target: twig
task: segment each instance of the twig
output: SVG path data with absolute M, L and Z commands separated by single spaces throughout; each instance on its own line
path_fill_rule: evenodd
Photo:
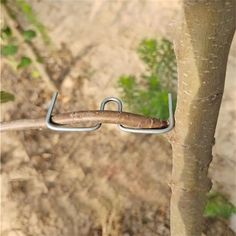
M 97 123 L 105 123 L 120 124 L 131 127 L 138 128 L 167 128 L 168 122 L 154 118 L 150 118 L 140 115 L 130 113 L 126 112 L 108 111 L 93 110 L 91 111 L 82 111 L 66 113 L 54 115 L 52 118 L 52 121 L 63 125 L 74 125 L 80 123 L 90 122 Z M 40 118 L 36 119 L 24 119 L 6 122 L 0 122 L 0 132 L 14 130 L 44 129 L 47 128 L 46 125 L 45 118 Z
M 16 25 L 16 22 L 13 20 L 8 11 L 9 11 L 5 5 L 1 4 L 2 5 L 1 8 L 2 13 L 7 23 L 13 32 L 13 35 L 16 36 L 16 37 L 23 47 L 25 51 L 25 53 L 29 56 L 33 63 L 35 67 L 38 71 L 40 73 L 41 77 L 46 83 L 49 89 L 53 91 L 53 92 L 58 90 L 56 86 L 50 78 L 46 70 L 42 64 L 38 62 L 37 57 L 35 54 L 34 50 L 31 48 L 30 44 L 26 43 L 21 33 L 18 29 Z

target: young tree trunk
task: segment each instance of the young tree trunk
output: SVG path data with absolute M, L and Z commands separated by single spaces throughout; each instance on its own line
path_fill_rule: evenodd
M 177 29 L 177 33 L 175 43 L 175 49 L 177 58 L 179 83 L 178 84 L 178 94 L 177 107 L 175 117 L 176 123 L 172 138 L 173 158 L 171 210 L 171 235 L 176 236 L 197 236 L 201 235 L 203 219 L 203 213 L 206 201 L 206 193 L 211 189 L 211 182 L 207 177 L 209 165 L 212 159 L 212 147 L 214 144 L 214 135 L 220 106 L 224 88 L 224 84 L 228 54 L 235 29 L 235 10 L 236 0 L 183 0 L 181 19 Z

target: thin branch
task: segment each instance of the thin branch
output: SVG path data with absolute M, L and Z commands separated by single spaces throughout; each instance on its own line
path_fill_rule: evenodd
M 129 127 L 140 128 L 166 128 L 168 124 L 168 121 L 160 120 L 155 118 L 151 118 L 140 115 L 130 113 L 126 112 L 108 111 L 93 110 L 91 111 L 82 111 L 66 113 L 54 115 L 52 118 L 53 122 L 64 125 L 74 125 L 80 123 L 90 122 L 95 123 L 102 123 L 121 124 Z M 45 118 L 39 118 L 37 119 L 24 119 L 12 121 L 4 122 L 0 122 L 0 132 L 14 130 L 44 129 L 47 128 L 46 125 Z

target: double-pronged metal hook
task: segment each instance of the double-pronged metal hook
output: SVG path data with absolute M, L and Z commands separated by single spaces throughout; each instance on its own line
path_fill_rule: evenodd
M 55 131 L 70 132 L 84 132 L 94 131 L 100 128 L 102 124 L 103 123 L 99 123 L 94 126 L 88 127 L 66 127 L 56 123 L 52 122 L 52 113 L 57 100 L 58 92 L 56 92 L 53 96 L 50 104 L 48 110 L 46 117 L 46 124 L 48 128 Z M 168 94 L 169 116 L 168 123 L 168 127 L 162 129 L 158 128 L 138 128 L 126 127 L 121 124 L 117 126 L 122 130 L 126 132 L 136 133 L 151 134 L 162 134 L 170 131 L 174 126 L 174 117 L 173 112 L 172 97 L 170 93 Z M 122 106 L 123 108 L 122 102 L 120 99 L 113 97 L 106 97 L 102 102 L 100 106 L 100 111 L 104 111 L 105 109 L 105 105 L 109 102 L 113 102 L 117 103 L 118 107 L 118 112 L 122 112 Z

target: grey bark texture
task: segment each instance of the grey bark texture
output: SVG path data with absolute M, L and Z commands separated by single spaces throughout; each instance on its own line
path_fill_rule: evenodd
M 171 188 L 172 189 L 171 206 L 171 236 L 197 236 L 201 235 L 203 219 L 203 213 L 206 202 L 206 194 L 211 188 L 211 182 L 208 177 L 208 168 L 212 158 L 212 147 L 214 144 L 214 135 L 223 93 L 228 55 L 235 28 L 236 0 L 183 0 L 181 18 L 176 29 L 175 49 L 178 67 L 178 93 L 177 106 L 175 115 L 176 125 L 171 139 L 173 151 L 173 164 Z

